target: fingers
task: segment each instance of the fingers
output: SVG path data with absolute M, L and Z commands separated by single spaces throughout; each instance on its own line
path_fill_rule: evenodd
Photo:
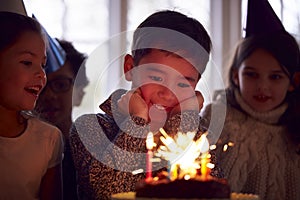
M 149 118 L 149 114 L 147 102 L 143 99 L 142 93 L 140 88 L 135 88 L 130 90 L 123 95 L 121 97 L 118 101 L 118 107 L 120 112 L 126 115 L 131 115 L 138 116 L 147 120 L 148 122 Z M 187 110 L 194 110 L 198 112 L 202 109 L 204 101 L 204 99 L 202 95 L 199 91 L 195 91 L 194 95 L 182 101 L 172 109 L 171 115 Z
M 128 91 L 123 95 L 121 97 L 118 101 L 118 107 L 120 112 L 126 115 L 131 115 L 138 116 L 145 119 L 148 119 L 148 109 L 147 105 L 142 97 L 140 89 L 133 89 Z
M 171 112 L 171 116 L 175 115 L 173 114 L 181 113 L 182 111 L 193 110 L 198 112 L 202 109 L 203 105 L 204 99 L 202 95 L 199 91 L 195 91 L 194 95 L 180 102 L 179 103 L 177 106 L 175 106 Z
M 204 99 L 202 95 L 199 91 L 195 91 L 195 95 L 194 95 L 191 97 L 187 99 L 180 103 L 181 109 L 182 110 L 191 110 L 200 111 L 202 109 L 203 105 Z
M 119 111 L 124 114 L 127 115 L 129 115 L 130 114 L 129 109 L 129 105 L 130 99 L 133 93 L 134 92 L 129 91 L 127 92 L 121 96 L 121 97 L 118 101 L 117 103 Z
M 138 94 L 138 95 L 142 96 L 142 93 L 140 88 L 135 88 L 131 90 L 131 92 L 132 90 L 134 94 Z

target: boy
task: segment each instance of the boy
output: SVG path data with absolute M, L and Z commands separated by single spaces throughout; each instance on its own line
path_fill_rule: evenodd
M 205 29 L 199 22 L 180 13 L 168 10 L 154 13 L 141 23 L 134 33 L 132 51 L 132 55 L 125 55 L 124 65 L 125 79 L 132 82 L 132 87 L 131 91 L 119 90 L 115 91 L 107 101 L 99 106 L 106 114 L 86 115 L 82 116 L 75 121 L 75 125 L 72 129 L 70 139 L 73 156 L 78 175 L 79 197 L 91 199 L 110 199 L 111 194 L 121 192 L 134 191 L 136 182 L 146 177 L 144 173 L 136 174 L 131 173 L 145 167 L 146 137 L 149 131 L 154 132 L 156 144 L 158 142 L 159 134 L 158 130 L 161 126 L 170 134 L 175 134 L 179 131 L 195 131 L 199 133 L 204 131 L 200 124 L 199 112 L 202 107 L 203 98 L 200 92 L 194 90 L 206 66 L 211 48 L 211 40 Z M 153 166 L 154 170 L 159 170 L 164 166 Z

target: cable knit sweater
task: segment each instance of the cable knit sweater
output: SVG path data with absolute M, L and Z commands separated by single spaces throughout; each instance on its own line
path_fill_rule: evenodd
M 102 200 L 107 199 L 111 199 L 111 194 L 123 192 L 134 191 L 137 182 L 145 178 L 145 173 L 133 174 L 132 172 L 139 169 L 145 169 L 146 163 L 146 136 L 149 131 L 149 125 L 144 119 L 137 117 L 127 117 L 118 112 L 117 105 L 117 100 L 127 91 L 123 90 L 117 90 L 111 95 L 109 99 L 99 106 L 106 113 L 90 114 L 81 116 L 75 122 L 71 132 L 70 139 L 71 148 L 78 179 L 78 183 L 79 199 L 97 199 Z M 187 132 L 188 131 L 197 131 L 202 134 L 204 130 L 201 126 L 201 119 L 197 111 L 184 111 L 181 115 L 177 114 L 167 120 L 164 128 L 170 135 L 175 134 L 179 131 Z M 166 166 L 164 163 L 153 163 L 153 170 L 159 170 Z M 212 171 L 212 175 L 219 176 L 218 167 Z
M 290 138 L 285 127 L 278 124 L 278 120 L 288 107 L 284 104 L 274 110 L 264 113 L 259 113 L 255 111 L 244 102 L 239 93 L 236 90 L 232 96 L 227 92 L 227 97 L 223 94 L 214 102 L 206 107 L 203 112 L 202 116 L 210 121 L 212 108 L 216 114 L 220 110 L 224 110 L 224 103 L 226 106 L 226 115 L 223 129 L 217 144 L 217 156 L 219 160 L 220 167 L 224 170 L 225 178 L 227 178 L 233 192 L 251 193 L 258 194 L 261 199 L 270 200 L 300 200 L 300 155 L 296 153 L 296 146 Z M 229 142 L 233 142 L 234 146 L 230 147 L 227 151 L 223 152 L 223 145 Z M 217 123 L 222 124 L 222 121 L 218 121 L 218 118 L 210 123 Z

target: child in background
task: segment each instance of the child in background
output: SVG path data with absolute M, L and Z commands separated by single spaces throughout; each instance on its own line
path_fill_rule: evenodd
M 299 68 L 300 57 L 299 48 L 295 39 L 290 34 L 286 32 L 278 19 L 275 30 L 267 27 L 265 31 L 247 33 L 247 35 L 238 46 L 231 64 L 229 73 L 230 85 L 225 93 L 220 94 L 214 102 L 206 107 L 201 116 L 205 118 L 215 127 L 220 126 L 224 126 L 217 144 L 216 154 L 220 165 L 231 187 L 233 192 L 251 193 L 259 195 L 260 199 L 264 200 L 300 199 L 300 156 L 296 153 L 297 149 L 297 144 L 294 137 L 287 129 L 287 124 L 282 121 L 282 117 L 287 111 L 291 96 L 294 90 L 293 78 L 295 73 Z M 218 122 L 219 111 L 225 106 L 227 106 L 225 122 Z M 262 9 L 267 1 L 257 1 L 259 5 L 254 7 Z M 230 142 L 234 145 L 224 152 L 222 147 Z M 253 20 L 257 24 L 253 24 L 253 28 L 265 27 L 258 24 L 259 20 Z M 266 17 L 268 25 L 275 14 L 270 17 Z M 247 29 L 249 24 L 249 16 L 254 13 L 248 13 Z M 263 12 L 263 16 L 265 16 L 269 12 Z M 250 28 L 245 31 L 252 31 Z M 217 116 L 212 116 L 214 112 Z M 265 23 L 261 19 L 260 22 Z
M 32 18 L 14 13 L 6 12 L 0 12 L 0 26 L 2 29 L 0 33 L 0 141 L 1 145 L 0 154 L 0 199 L 62 199 L 62 185 L 61 166 L 63 146 L 61 133 L 57 128 L 45 123 L 30 115 L 27 111 L 33 110 L 37 99 L 46 82 L 46 78 L 44 68 L 46 61 L 46 38 L 39 23 Z
M 64 199 L 77 200 L 77 188 L 76 175 L 71 153 L 69 142 L 69 135 L 71 126 L 73 122 L 72 119 L 72 114 L 73 106 L 80 106 L 84 93 L 84 89 L 88 83 L 88 80 L 86 74 L 84 62 L 86 58 L 84 54 L 77 51 L 71 42 L 63 40 L 58 40 L 59 44 L 66 53 L 65 63 L 55 71 L 47 73 L 47 83 L 39 97 L 35 109 L 39 115 L 39 117 L 56 126 L 62 131 L 64 137 L 65 145 L 63 163 L 63 191 Z
M 211 40 L 203 26 L 194 19 L 175 11 L 159 11 L 151 15 L 137 27 L 133 36 L 132 55 L 126 54 L 124 61 L 125 79 L 132 82 L 132 89 L 128 91 L 121 89 L 114 92 L 100 107 L 105 113 L 86 115 L 79 117 L 75 122 L 70 136 L 71 148 L 78 176 L 79 196 L 84 199 L 110 199 L 112 193 L 134 191 L 136 182 L 145 178 L 145 173 L 134 174 L 133 172 L 139 169 L 145 169 L 146 153 L 146 137 L 150 129 L 155 135 L 155 139 L 160 137 L 158 129 L 162 127 L 171 135 L 178 132 L 197 131 L 200 135 L 204 130 L 199 113 L 203 103 L 203 98 L 200 92 L 194 90 L 206 66 L 211 48 Z M 153 171 L 158 170 L 164 166 L 154 166 Z

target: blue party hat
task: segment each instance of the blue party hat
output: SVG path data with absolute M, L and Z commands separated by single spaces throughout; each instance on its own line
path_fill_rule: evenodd
M 46 72 L 47 74 L 53 72 L 57 70 L 62 66 L 64 65 L 66 58 L 66 54 L 62 47 L 59 44 L 57 40 L 50 37 L 47 32 L 47 35 L 49 43 L 49 47 L 47 50 L 47 57 L 46 68 Z
M 43 26 L 43 29 L 48 38 L 49 46 L 47 49 L 47 55 L 46 70 L 46 74 L 51 73 L 57 70 L 63 65 L 64 65 L 66 58 L 66 54 L 65 52 L 57 40 L 51 37 L 47 32 Z M 33 14 L 32 17 L 36 19 L 36 18 Z

